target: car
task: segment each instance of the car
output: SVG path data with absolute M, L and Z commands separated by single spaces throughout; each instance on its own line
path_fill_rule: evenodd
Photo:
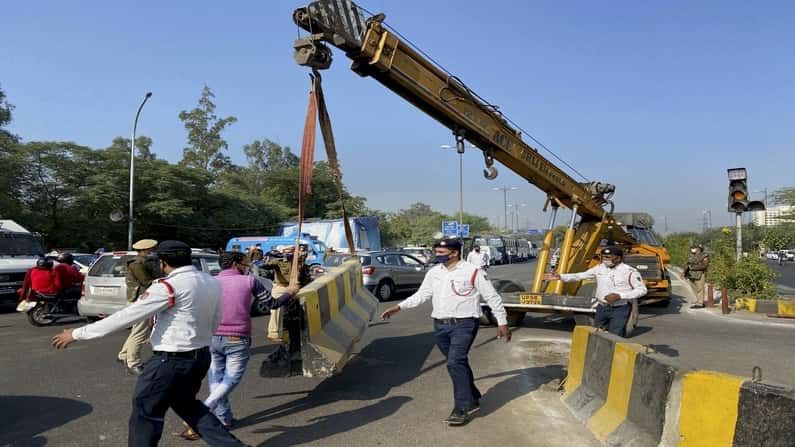
M 419 288 L 429 267 L 428 263 L 424 263 L 414 256 L 398 251 L 378 251 L 376 252 L 357 252 L 356 254 L 362 266 L 363 285 L 375 295 L 381 301 L 392 300 L 397 292 L 414 292 Z M 324 269 L 332 268 L 340 265 L 347 259 L 351 258 L 351 254 L 339 253 L 327 255 Z
M 126 298 L 127 294 L 126 278 L 127 272 L 127 264 L 137 255 L 137 251 L 117 251 L 102 254 L 94 263 L 89 270 L 84 280 L 81 298 L 78 302 L 78 311 L 80 315 L 92 318 L 103 318 L 125 307 L 128 303 Z M 219 256 L 215 254 L 194 250 L 192 254 L 193 266 L 214 276 L 220 273 Z M 252 315 L 267 313 L 264 303 L 270 296 L 266 296 L 252 304 Z M 267 290 L 271 290 L 272 285 L 268 280 L 257 278 L 265 285 Z
M 422 262 L 426 264 L 430 263 L 433 257 L 433 253 L 431 249 L 425 247 L 409 246 L 411 247 L 406 247 L 399 251 L 401 251 L 415 257 Z

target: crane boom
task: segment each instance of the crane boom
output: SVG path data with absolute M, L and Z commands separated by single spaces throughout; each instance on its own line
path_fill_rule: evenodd
M 349 0 L 319 0 L 295 11 L 293 18 L 297 25 L 313 34 L 296 42 L 296 58 L 299 64 L 317 68 L 329 68 L 331 61 L 331 51 L 321 43 L 325 41 L 343 50 L 352 61 L 352 69 L 358 74 L 374 78 L 483 151 L 485 160 L 487 179 L 496 176 L 496 169 L 492 167 L 494 158 L 543 191 L 559 204 L 572 209 L 588 220 L 602 220 L 605 214 L 603 207 L 608 204 L 615 187 L 601 183 L 580 183 L 540 154 L 538 150 L 523 141 L 521 133 L 510 125 L 496 107 L 483 100 L 456 77 L 449 74 L 418 52 L 384 25 L 382 14 L 366 19 L 364 11 Z

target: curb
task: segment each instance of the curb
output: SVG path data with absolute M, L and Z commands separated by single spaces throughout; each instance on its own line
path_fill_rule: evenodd
M 777 300 L 762 300 L 751 298 L 738 298 L 735 302 L 735 310 L 746 310 L 753 313 L 774 314 L 778 316 L 791 317 L 795 317 L 795 300 L 778 298 Z
M 589 327 L 577 326 L 573 332 L 568 370 L 562 400 L 577 418 L 582 421 L 604 446 L 676 446 L 745 447 L 794 445 L 792 435 L 795 431 L 795 392 L 790 388 L 712 371 L 684 370 L 670 358 L 656 353 L 641 345 L 623 342 L 623 339 Z

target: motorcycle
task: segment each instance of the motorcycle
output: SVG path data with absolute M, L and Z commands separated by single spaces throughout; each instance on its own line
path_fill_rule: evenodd
M 27 305 L 29 308 L 26 313 L 29 322 L 35 326 L 45 326 L 54 324 L 60 320 L 68 318 L 70 319 L 79 316 L 77 308 L 77 302 L 80 296 L 79 291 L 76 294 L 71 291 L 64 291 L 63 293 L 56 295 L 43 294 L 38 292 L 32 292 L 33 295 Z

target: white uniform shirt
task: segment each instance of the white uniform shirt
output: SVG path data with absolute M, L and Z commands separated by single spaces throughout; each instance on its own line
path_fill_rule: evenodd
M 596 280 L 597 284 L 595 297 L 599 303 L 607 304 L 605 297 L 610 294 L 616 293 L 622 298 L 611 305 L 614 306 L 620 306 L 628 303 L 630 300 L 639 298 L 645 295 L 647 291 L 645 284 L 638 270 L 622 262 L 613 268 L 600 264 L 584 272 L 579 273 L 561 274 L 561 280 L 565 282 L 571 282 L 583 280 Z
M 473 250 L 469 254 L 467 257 L 467 262 L 474 265 L 479 268 L 482 268 L 488 265 L 489 258 L 488 253 L 482 251 L 479 253 Z
M 174 288 L 175 302 L 174 307 L 168 308 L 168 291 L 165 285 L 157 282 L 152 284 L 138 300 L 103 320 L 75 329 L 72 336 L 77 340 L 86 340 L 101 337 L 146 319 L 154 315 L 155 322 L 150 339 L 153 350 L 169 352 L 184 352 L 209 346 L 213 335 L 221 320 L 222 311 L 221 302 L 221 289 L 219 281 L 208 274 L 197 270 L 192 266 L 185 266 L 176 269 L 163 279 Z
M 404 309 L 416 307 L 432 298 L 433 310 L 431 316 L 435 319 L 480 317 L 482 313 L 480 303 L 481 296 L 486 302 L 500 325 L 507 325 L 507 315 L 500 296 L 495 290 L 491 282 L 485 278 L 484 272 L 468 262 L 460 261 L 449 271 L 444 264 L 439 264 L 428 271 L 418 291 L 400 303 L 399 308 Z

